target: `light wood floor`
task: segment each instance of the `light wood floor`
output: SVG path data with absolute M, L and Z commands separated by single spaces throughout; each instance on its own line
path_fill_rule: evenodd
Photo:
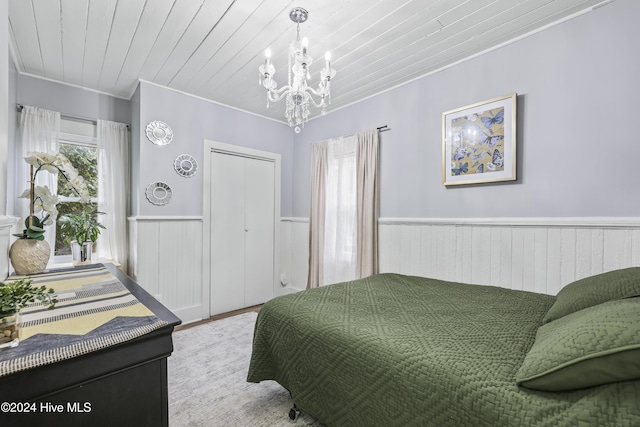
M 230 317 L 252 311 L 258 312 L 262 306 L 262 304 L 253 306 L 225 313 L 215 315 L 205 319 L 195 322 L 184 325 L 181 325 L 175 328 L 175 331 L 178 331 L 190 328 L 196 326 L 208 323 L 214 321 Z

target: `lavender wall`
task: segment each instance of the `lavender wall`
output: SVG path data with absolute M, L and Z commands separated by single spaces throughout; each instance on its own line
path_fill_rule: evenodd
M 18 78 L 18 103 L 25 105 L 30 105 L 61 112 L 62 115 L 66 115 L 87 118 L 93 120 L 99 119 L 125 123 L 130 123 L 131 109 L 129 101 L 102 93 L 34 77 L 28 75 L 20 74 Z
M 8 115 L 7 120 L 7 144 L 6 171 L 6 185 L 0 185 L 0 193 L 2 200 L 6 199 L 6 214 L 14 214 L 17 200 L 14 182 L 11 178 L 15 176 L 16 164 L 15 154 L 18 123 L 18 115 L 16 107 L 17 101 L 17 87 L 18 75 L 17 70 L 10 55 L 8 55 L 8 102 L 7 111 Z M 0 208 L 0 216 L 5 212 Z M 6 190 L 6 194 L 2 193 Z
M 281 208 L 281 216 L 290 216 L 292 211 L 292 131 L 284 124 L 249 114 L 149 83 L 140 82 L 139 170 L 132 172 L 138 175 L 137 194 L 139 209 L 135 214 L 146 216 L 198 216 L 203 214 L 202 197 L 203 192 L 202 171 L 205 139 L 257 149 L 281 154 L 282 175 Z M 148 202 L 144 194 L 147 185 L 155 181 L 165 181 L 173 190 L 171 203 L 163 206 L 155 206 Z M 150 121 L 162 121 L 170 126 L 174 135 L 172 142 L 165 146 L 154 145 L 145 137 L 145 128 Z M 199 171 L 193 178 L 183 178 L 176 173 L 173 167 L 173 161 L 179 154 L 189 154 L 195 157 L 199 165 Z
M 640 155 L 640 147 L 635 126 L 640 113 L 640 57 L 638 53 L 640 2 L 633 0 L 618 0 L 610 4 L 500 48 L 312 121 L 294 139 L 293 168 L 293 216 L 307 217 L 309 210 L 309 180 L 310 146 L 312 142 L 386 125 L 392 129 L 381 134 L 381 217 L 468 217 L 639 216 L 640 198 L 636 197 L 640 173 L 634 162 Z M 445 188 L 441 183 L 441 128 L 442 112 L 513 92 L 518 93 L 518 179 L 514 182 Z M 339 68 L 335 86 L 338 96 Z

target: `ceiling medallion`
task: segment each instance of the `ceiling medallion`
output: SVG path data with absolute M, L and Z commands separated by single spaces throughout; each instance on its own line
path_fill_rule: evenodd
M 308 120 L 310 104 L 322 109 L 322 114 L 326 114 L 326 106 L 330 104 L 330 91 L 331 79 L 335 76 L 336 72 L 331 66 L 330 62 L 331 56 L 328 51 L 325 55 L 325 66 L 320 72 L 320 80 L 316 89 L 308 86 L 308 82 L 311 78 L 310 67 L 314 59 L 308 55 L 308 41 L 306 37 L 300 40 L 300 23 L 304 23 L 308 18 L 308 11 L 302 8 L 296 7 L 290 11 L 289 16 L 292 21 L 297 24 L 296 40 L 289 44 L 288 84 L 278 89 L 277 82 L 273 79 L 275 68 L 271 61 L 271 50 L 267 47 L 265 62 L 259 66 L 260 78 L 259 83 L 267 89 L 267 108 L 271 102 L 277 102 L 286 98 L 286 107 L 285 116 L 290 126 L 292 126 L 297 134 Z

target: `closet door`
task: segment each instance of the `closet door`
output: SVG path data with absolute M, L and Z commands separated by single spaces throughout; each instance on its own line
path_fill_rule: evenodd
M 244 222 L 245 158 L 216 152 L 211 152 L 211 211 L 211 253 L 210 314 L 216 314 L 231 311 L 244 307 L 244 242 L 245 226 Z
M 211 200 L 211 248 L 210 315 L 218 314 L 262 303 L 273 297 L 275 220 L 274 213 L 274 205 L 275 165 L 273 161 L 213 151 L 211 155 L 211 173 L 210 178 Z
M 274 163 L 269 161 L 246 158 L 245 215 L 245 302 L 246 306 L 261 304 L 273 297 L 274 223 Z

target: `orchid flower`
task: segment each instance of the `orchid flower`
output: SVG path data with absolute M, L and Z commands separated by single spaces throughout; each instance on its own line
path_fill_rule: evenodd
M 80 199 L 80 203 L 86 203 L 90 201 L 89 191 L 85 181 L 68 159 L 63 154 L 57 153 L 31 152 L 23 159 L 32 167 L 31 186 L 18 197 L 30 199 L 31 213 L 25 224 L 27 228 L 20 237 L 40 240 L 44 239 L 43 225 L 52 225 L 58 215 L 57 205 L 58 201 L 58 196 L 52 193 L 48 186 L 38 186 L 34 184 L 39 171 L 45 171 L 57 175 L 62 175 L 69 184 L 72 190 Z

